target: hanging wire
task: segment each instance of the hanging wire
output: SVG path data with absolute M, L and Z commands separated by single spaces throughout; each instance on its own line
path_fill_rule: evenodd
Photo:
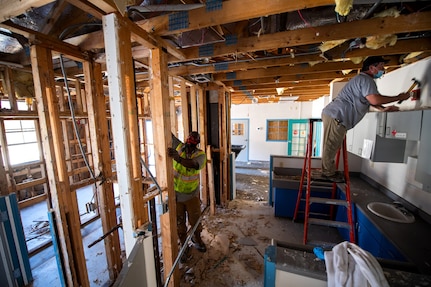
M 63 54 L 60 54 L 60 64 L 63 77 L 68 98 L 68 102 L 71 115 L 72 119 L 72 122 L 76 138 L 77 138 L 78 145 L 85 164 L 90 174 L 92 179 L 96 179 L 96 178 L 92 169 L 91 168 L 85 153 L 83 146 L 78 129 L 77 123 L 76 121 L 75 112 L 73 104 L 67 77 L 64 66 L 64 63 Z M 95 192 L 93 192 L 93 197 L 92 195 L 91 202 L 92 202 L 95 196 Z M 97 190 L 97 185 L 95 181 L 94 185 Z

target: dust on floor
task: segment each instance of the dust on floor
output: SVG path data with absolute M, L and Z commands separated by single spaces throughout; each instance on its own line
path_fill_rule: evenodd
M 286 228 L 274 228 L 274 222 L 282 223 L 282 221 L 274 217 L 272 207 L 267 204 L 269 179 L 267 170 L 241 173 L 241 170 L 237 170 L 236 177 L 237 194 L 236 198 L 230 202 L 226 208 L 217 208 L 215 216 L 205 215 L 202 222 L 203 226 L 202 237 L 207 246 L 207 252 L 203 253 L 191 248 L 189 252 L 189 258 L 184 264 L 180 264 L 181 281 L 179 286 L 206 286 L 210 287 L 227 286 L 263 286 L 264 258 L 265 248 L 269 245 L 274 235 L 274 229 L 280 236 Z

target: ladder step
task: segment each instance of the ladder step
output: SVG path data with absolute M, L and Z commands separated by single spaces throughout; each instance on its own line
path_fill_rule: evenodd
M 346 200 L 338 199 L 324 198 L 314 197 L 310 197 L 309 200 L 310 204 L 313 203 L 327 204 L 332 205 L 343 206 L 347 207 L 348 205 L 347 201 Z
M 308 221 L 309 224 L 319 225 L 326 226 L 350 229 L 350 225 L 348 223 L 344 222 L 329 220 L 313 218 L 309 218 Z

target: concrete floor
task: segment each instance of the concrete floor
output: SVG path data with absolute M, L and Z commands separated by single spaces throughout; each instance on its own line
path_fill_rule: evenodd
M 202 235 L 208 249 L 206 253 L 201 253 L 191 247 L 188 259 L 184 264 L 180 264 L 181 276 L 180 287 L 195 286 L 215 287 L 222 286 L 263 286 L 263 269 L 265 249 L 270 244 L 272 239 L 295 243 L 302 243 L 303 223 L 295 223 L 289 218 L 275 218 L 273 207 L 268 205 L 269 167 L 267 162 L 239 163 L 236 164 L 237 198 L 231 201 L 227 208 L 217 208 L 215 216 L 205 215 L 202 221 L 204 229 Z M 91 248 L 86 247 L 101 236 L 100 220 L 96 220 L 82 229 L 82 233 L 89 278 L 91 286 L 110 286 L 109 277 L 107 273 L 103 242 L 98 243 Z M 61 286 L 59 279 L 56 260 L 53 256 L 53 248 L 50 247 L 30 258 L 35 287 L 50 286 Z M 41 222 L 45 220 L 46 210 L 42 204 L 21 211 L 24 229 L 28 235 L 36 220 Z M 335 229 L 318 226 L 309 230 L 309 237 L 317 236 L 324 240 L 337 243 L 342 241 Z M 30 247 L 45 240 L 49 240 L 49 233 L 29 241 Z M 85 203 L 89 194 L 83 196 Z M 120 228 L 120 238 L 122 237 Z

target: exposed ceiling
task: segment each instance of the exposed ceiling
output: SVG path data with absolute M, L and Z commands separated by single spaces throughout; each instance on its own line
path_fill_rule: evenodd
M 161 43 L 169 53 L 169 74 L 205 85 L 217 84 L 226 86 L 232 93 L 232 104 L 277 102 L 281 100 L 310 101 L 329 94 L 329 85 L 331 81 L 351 78 L 357 73 L 364 58 L 371 55 L 382 55 L 391 61 L 386 65 L 389 71 L 431 55 L 431 1 L 355 0 L 351 9 L 346 9 L 346 0 L 336 6 L 334 0 L 281 1 L 277 0 L 209 0 L 205 1 L 193 0 L 168 1 L 164 0 L 127 1 L 115 0 L 62 0 L 58 1 L 42 0 L 28 0 L 24 1 L 2 0 L 0 18 L 4 20 L 0 25 L 0 66 L 8 66 L 17 70 L 30 68 L 29 47 L 32 43 L 43 41 L 57 42 L 62 41 L 88 52 L 100 62 L 104 62 L 104 45 L 101 18 L 106 14 L 118 11 L 148 33 L 148 39 Z M 133 46 L 133 55 L 135 61 L 137 88 L 148 86 L 147 68 L 149 53 L 147 48 L 136 42 Z M 81 75 L 80 67 L 71 61 L 68 74 Z

